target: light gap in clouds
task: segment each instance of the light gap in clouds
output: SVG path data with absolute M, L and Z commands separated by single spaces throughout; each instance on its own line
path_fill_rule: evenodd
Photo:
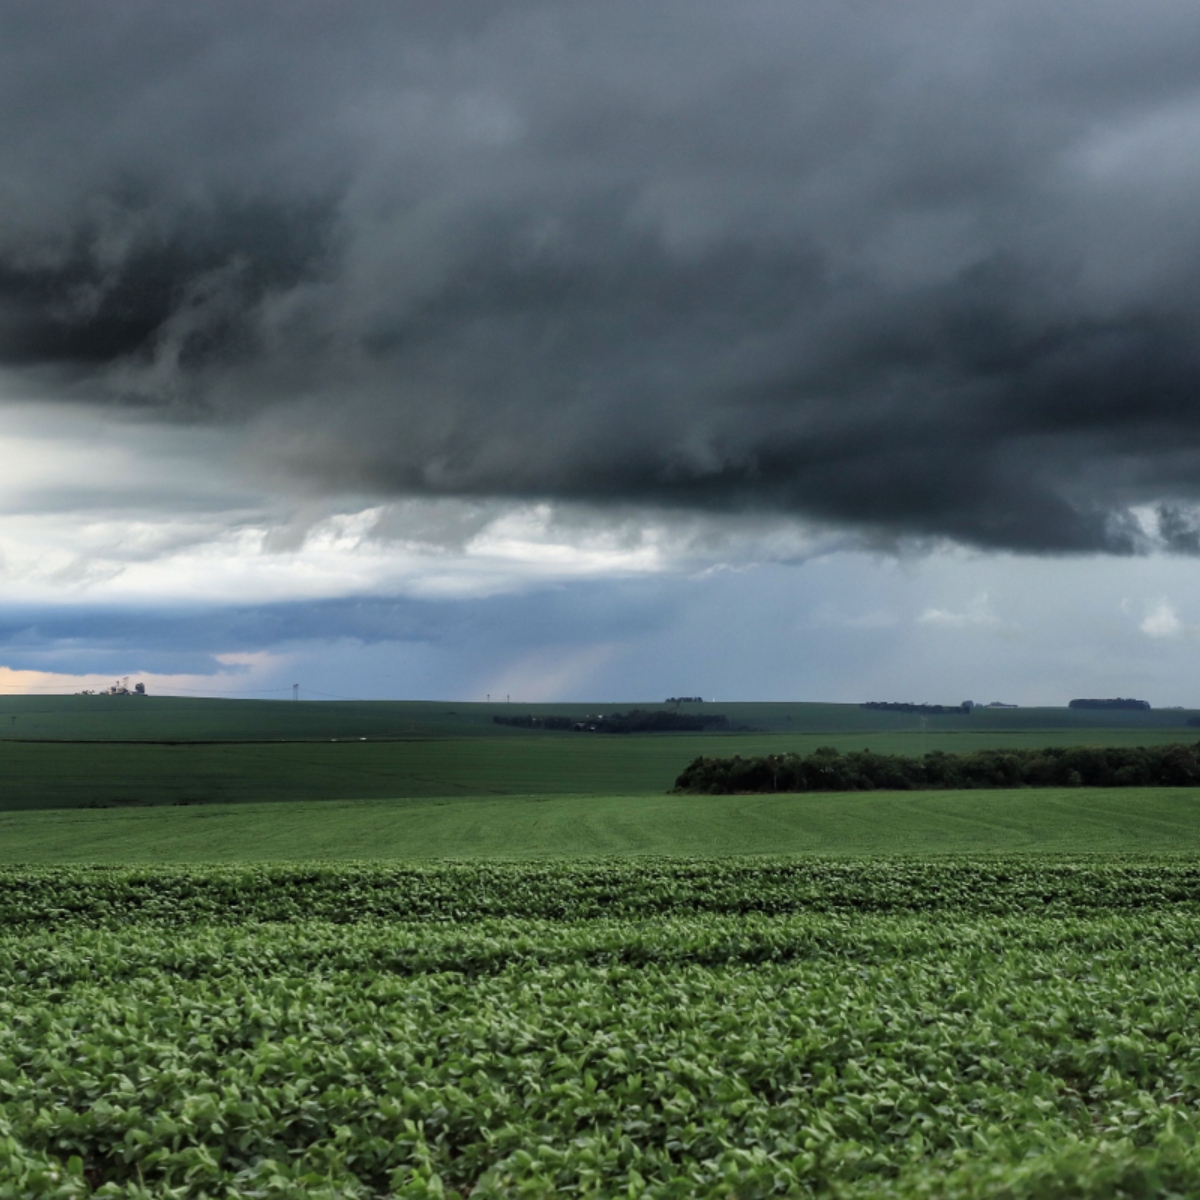
M 356 595 L 479 596 L 586 579 L 702 570 L 709 566 L 774 560 L 799 561 L 831 550 L 847 541 L 810 524 L 777 516 L 705 515 L 618 505 L 599 506 L 418 497 L 383 501 L 351 496 L 318 498 L 250 492 L 250 480 L 239 478 L 237 460 L 211 473 L 229 437 L 209 430 L 148 428 L 134 423 L 99 424 L 91 413 L 20 406 L 0 410 L 0 455 L 22 466 L 0 481 L 0 574 L 8 603 L 266 603 Z

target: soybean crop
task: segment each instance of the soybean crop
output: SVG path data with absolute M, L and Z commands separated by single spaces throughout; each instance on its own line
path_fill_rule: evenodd
M 1185 1195 L 1200 1189 L 1200 973 L 1200 866 L 1187 859 L 1029 860 L 663 860 L 250 868 L 6 870 L 0 881 L 0 1196 L 731 1196 Z

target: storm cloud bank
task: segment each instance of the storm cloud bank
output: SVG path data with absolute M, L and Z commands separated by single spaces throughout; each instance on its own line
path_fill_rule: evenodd
M 1200 485 L 1200 84 L 1200 10 L 1187 4 L 833 3 L 704 0 L 467 4 L 32 3 L 0 4 L 0 364 L 29 394 L 158 419 L 240 427 L 262 481 L 319 495 L 458 496 L 795 516 L 876 539 L 947 538 L 971 545 L 1032 552 L 1200 550 Z

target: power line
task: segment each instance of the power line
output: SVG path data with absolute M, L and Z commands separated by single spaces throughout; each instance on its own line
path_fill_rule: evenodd
M 307 694 L 342 700 L 353 701 L 357 701 L 363 699 L 360 697 L 353 697 L 337 694 L 328 693 L 307 687 L 301 689 Z
M 248 696 L 287 693 L 292 688 L 253 689 L 249 690 L 233 691 L 226 689 L 186 689 L 154 684 L 155 694 L 164 693 L 182 694 L 219 697 L 234 695 L 243 695 Z

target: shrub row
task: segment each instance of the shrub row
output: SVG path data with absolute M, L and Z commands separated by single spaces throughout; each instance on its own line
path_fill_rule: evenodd
M 732 727 L 726 715 L 712 713 L 704 714 L 657 710 L 633 709 L 626 713 L 617 712 L 577 718 L 557 715 L 520 714 L 512 716 L 494 715 L 493 723 L 516 727 L 563 731 L 614 733 L 730 731 Z
M 676 779 L 675 792 L 711 794 L 1038 787 L 1069 787 L 1200 786 L 1200 746 L 1172 744 L 1153 747 L 1048 747 L 1044 749 L 983 750 L 961 754 L 933 751 L 921 757 L 879 754 L 867 750 L 842 753 L 831 747 L 820 747 L 809 755 L 789 754 L 744 758 L 697 757 Z
M 871 701 L 860 704 L 861 709 L 923 715 L 969 715 L 974 707 L 969 702 L 956 705 L 949 705 L 903 702 L 886 702 Z

